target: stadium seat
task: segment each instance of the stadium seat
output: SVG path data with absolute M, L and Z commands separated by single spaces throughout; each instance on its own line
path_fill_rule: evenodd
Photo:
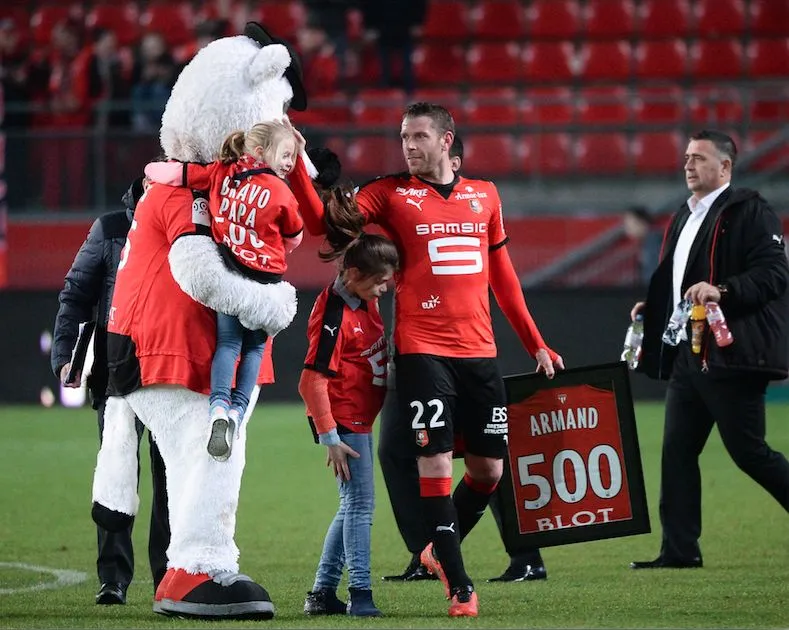
M 289 111 L 287 115 L 297 124 L 308 125 L 312 124 L 333 125 L 341 125 L 350 123 L 352 119 L 347 94 L 343 92 L 309 97 L 309 108 L 303 112 Z
M 761 87 L 757 86 L 751 90 L 749 101 L 749 123 L 762 123 L 785 124 L 789 119 L 789 88 L 785 86 L 767 86 Z
M 617 174 L 627 171 L 629 167 L 628 144 L 627 137 L 622 133 L 583 133 L 577 137 L 575 147 L 576 161 L 576 168 L 579 174 Z
M 191 4 L 187 2 L 157 2 L 147 6 L 140 16 L 140 24 L 145 31 L 156 31 L 160 33 L 171 47 L 187 43 L 193 36 L 193 16 Z
M 521 39 L 525 34 L 525 17 L 523 8 L 519 0 L 487 0 L 483 2 L 478 2 L 471 12 L 472 33 L 476 39 L 487 38 L 499 40 L 504 39 Z
M 351 107 L 354 123 L 360 126 L 382 127 L 386 129 L 391 129 L 400 125 L 406 103 L 406 95 L 402 90 L 392 89 L 369 89 L 360 91 L 352 103 Z
M 663 124 L 676 124 L 682 122 L 684 115 L 684 101 L 682 89 L 677 86 L 651 86 L 639 87 L 634 95 L 633 110 L 635 121 L 639 123 Z
M 780 168 L 784 170 L 789 166 L 789 145 L 781 141 L 776 147 L 768 150 L 762 155 L 750 164 L 749 169 L 759 171 L 768 170 L 772 170 Z M 772 139 L 777 130 L 766 130 L 764 131 L 755 131 L 751 132 L 744 142 L 744 146 L 739 145 L 741 151 L 745 148 L 746 155 L 756 149 L 766 141 Z
M 424 102 L 440 104 L 450 111 L 456 123 L 461 124 L 465 122 L 466 118 L 464 107 L 464 98 L 462 93 L 459 89 L 449 88 L 420 88 L 415 91 L 409 101 L 412 102 Z
M 476 176 L 499 176 L 511 174 L 515 167 L 515 142 L 511 134 L 507 133 L 499 134 L 482 134 L 471 133 L 463 135 L 464 149 L 463 172 Z
M 85 17 L 85 24 L 88 29 L 101 28 L 113 31 L 116 35 L 119 45 L 126 46 L 136 43 L 140 36 L 139 21 L 139 12 L 135 3 L 127 2 L 118 4 L 95 4 Z
M 676 174 L 681 172 L 683 163 L 682 156 L 684 151 L 683 138 L 679 133 L 671 131 L 664 132 L 647 132 L 635 134 L 632 143 L 632 152 L 636 173 L 649 175 L 660 174 Z
M 581 89 L 576 101 L 578 114 L 577 119 L 581 124 L 588 125 L 602 124 L 615 125 L 624 125 L 628 123 L 630 114 L 628 89 L 620 86 L 612 86 L 610 87 L 589 87 Z
M 403 155 L 399 139 L 388 136 L 364 136 L 351 139 L 347 144 L 346 159 L 343 165 L 352 176 L 371 177 L 402 171 L 404 167 Z
M 306 22 L 307 15 L 304 5 L 298 0 L 267 0 L 259 5 L 255 14 L 256 19 L 260 21 L 268 29 L 277 36 L 289 40 L 294 39 L 298 31 Z
M 634 32 L 634 16 L 635 12 L 633 0 L 588 0 L 585 12 L 585 26 L 584 31 L 586 36 L 592 38 L 607 38 L 628 37 Z
M 465 103 L 465 116 L 468 123 L 478 125 L 514 125 L 520 122 L 520 111 L 517 92 L 514 88 L 503 87 L 505 88 L 477 88 L 472 90 Z
M 749 73 L 752 78 L 776 77 L 785 79 L 789 74 L 789 37 L 779 39 L 763 39 L 751 41 L 748 47 L 747 55 L 749 67 Z
M 579 74 L 585 80 L 608 80 L 625 81 L 631 76 L 631 48 L 628 41 L 605 41 L 603 42 L 588 42 L 582 45 L 579 53 L 580 67 Z
M 735 88 L 718 85 L 710 86 L 696 86 L 687 98 L 690 118 L 694 125 L 708 125 L 712 126 L 723 124 L 731 125 L 741 123 L 743 119 L 743 98 L 741 92 Z
M 528 35 L 530 39 L 549 38 L 558 38 L 562 39 L 575 37 L 580 31 L 580 12 L 578 4 L 575 0 L 533 0 L 527 12 Z
M 522 119 L 525 124 L 540 126 L 566 125 L 573 122 L 573 98 L 571 90 L 566 87 L 557 87 L 553 88 L 535 88 L 527 91 L 522 108 Z
M 673 40 L 643 41 L 636 45 L 635 56 L 636 73 L 637 77 L 643 79 L 675 79 L 684 77 L 686 73 L 686 63 L 687 53 L 685 43 L 681 40 Z
M 423 39 L 460 40 L 464 40 L 469 37 L 470 29 L 470 20 L 467 3 L 463 0 L 430 0 L 428 4 L 422 35 Z
M 681 37 L 689 32 L 691 23 L 691 13 L 687 0 L 644 0 L 641 5 L 637 22 L 637 30 L 643 36 L 648 38 L 671 37 Z
M 459 45 L 431 44 L 426 43 L 418 45 L 412 56 L 415 75 L 420 86 L 433 85 L 447 85 L 463 83 L 466 79 L 465 57 L 463 48 Z
M 542 175 L 564 175 L 572 171 L 573 165 L 573 157 L 571 149 L 571 143 L 569 135 L 565 133 L 546 133 L 527 136 L 521 141 L 517 154 L 523 171 L 527 173 L 538 173 Z
M 787 32 L 787 24 L 789 24 L 789 4 L 784 0 L 750 0 L 750 14 L 749 29 L 752 36 L 786 36 Z
M 691 47 L 690 52 L 691 68 L 690 72 L 694 79 L 720 79 L 727 78 L 732 79 L 741 77 L 743 70 L 743 51 L 741 43 L 735 39 L 726 39 L 722 40 L 701 40 L 694 43 Z
M 476 43 L 469 47 L 467 54 L 467 64 L 470 83 L 517 83 L 522 79 L 521 56 L 521 47 L 515 42 L 506 42 L 498 43 L 486 42 L 484 43 Z
M 745 8 L 743 0 L 697 0 L 695 7 L 696 30 L 700 37 L 706 38 L 729 35 L 734 36 L 743 34 L 745 30 Z
M 71 18 L 81 20 L 82 16 L 81 6 L 77 5 L 73 5 L 65 4 L 46 4 L 39 7 L 34 11 L 30 18 L 30 26 L 32 38 L 35 45 L 44 47 L 49 45 L 51 41 L 51 36 L 53 28 L 60 22 L 66 19 Z
M 538 42 L 524 45 L 522 57 L 525 80 L 532 82 L 567 82 L 574 78 L 574 51 L 572 42 Z

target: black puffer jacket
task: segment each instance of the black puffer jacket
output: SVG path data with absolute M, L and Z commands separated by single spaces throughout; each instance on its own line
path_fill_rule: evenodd
M 80 323 L 95 319 L 97 323 L 94 341 L 94 362 L 88 385 L 95 408 L 104 399 L 107 385 L 107 362 L 106 347 L 107 325 L 117 269 L 136 205 L 143 192 L 142 178 L 138 178 L 130 187 L 123 197 L 125 210 L 105 214 L 94 222 L 85 241 L 80 248 L 66 276 L 64 289 L 59 294 L 59 309 L 55 320 L 51 358 L 51 365 L 55 374 L 59 379 L 62 367 L 69 362 L 76 340 Z
M 683 294 L 692 285 L 701 281 L 728 286 L 728 293 L 722 297 L 721 306 L 735 342 L 726 348 L 719 348 L 708 330 L 699 358 L 700 366 L 706 366 L 712 376 L 734 375 L 738 372 L 760 373 L 771 379 L 785 379 L 789 370 L 789 265 L 784 247 L 782 223 L 767 202 L 755 190 L 729 188 L 719 196 L 708 213 L 692 246 L 681 290 Z M 672 289 L 673 255 L 681 231 L 691 212 L 686 203 L 673 218 L 668 228 L 661 261 L 650 281 L 645 310 L 643 351 L 639 370 L 654 378 L 669 379 L 677 349 L 662 343 L 661 337 L 672 311 Z

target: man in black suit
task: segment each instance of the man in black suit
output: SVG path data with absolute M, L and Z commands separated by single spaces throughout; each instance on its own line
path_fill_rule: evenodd
M 715 423 L 725 446 L 735 463 L 789 511 L 789 461 L 765 442 L 765 393 L 769 380 L 786 378 L 789 368 L 789 274 L 781 221 L 757 191 L 731 188 L 730 182 L 737 152 L 732 138 L 718 131 L 702 131 L 691 136 L 685 157 L 685 177 L 692 196 L 672 219 L 667 232 L 660 263 L 650 281 L 646 302 L 638 302 L 630 315 L 643 312 L 645 331 L 640 369 L 653 378 L 668 379 L 661 473 L 660 517 L 663 531 L 660 554 L 655 560 L 630 563 L 633 569 L 701 567 L 703 563 L 699 540 L 701 532 L 701 487 L 699 457 Z M 720 348 L 707 327 L 699 353 L 694 353 L 684 334 L 678 346 L 665 345 L 660 338 L 672 312 L 683 296 L 696 304 L 719 303 L 735 342 Z

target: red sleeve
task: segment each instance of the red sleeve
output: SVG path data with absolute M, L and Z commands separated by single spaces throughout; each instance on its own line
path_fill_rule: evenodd
M 490 284 L 498 304 L 530 355 L 534 357 L 539 349 L 546 348 L 553 362 L 557 359 L 558 355 L 546 345 L 527 307 L 520 283 L 505 245 L 490 252 L 489 262 L 490 274 Z
M 340 368 L 344 338 L 342 327 L 343 307 L 344 303 L 340 297 L 333 294 L 328 288 L 317 299 L 310 315 L 307 332 L 308 348 L 303 367 L 320 372 L 330 377 L 336 376 Z
M 379 223 L 383 212 L 387 206 L 390 198 L 388 186 L 385 179 L 379 179 L 373 181 L 359 189 L 356 194 L 357 205 L 360 211 L 366 218 L 367 223 Z
M 169 187 L 168 194 L 157 214 L 160 220 L 160 230 L 167 236 L 167 240 L 171 244 L 181 236 L 199 234 L 210 235 L 210 218 L 207 199 L 196 195 L 189 189 L 178 187 Z M 153 186 L 166 186 L 160 183 Z
M 300 234 L 304 229 L 304 223 L 298 209 L 298 204 L 294 195 L 290 193 L 290 198 L 283 202 L 283 206 L 279 221 L 280 232 L 283 238 L 292 238 Z
M 199 190 L 209 190 L 211 187 L 212 179 L 215 175 L 224 165 L 219 162 L 215 162 L 205 165 L 194 163 L 184 163 L 184 173 L 182 185 L 189 188 Z
M 504 228 L 502 203 L 495 185 L 491 185 L 491 196 L 494 207 L 488 227 L 489 239 L 489 248 L 494 249 L 500 247 L 509 242 Z
M 326 233 L 324 209 L 322 201 L 317 193 L 307 172 L 305 164 L 300 155 L 295 166 L 289 177 L 292 191 L 297 201 L 299 210 L 309 233 L 313 235 L 322 235 Z
M 306 369 L 302 371 L 298 387 L 299 392 L 305 404 L 308 415 L 312 417 L 316 429 L 319 434 L 327 433 L 336 427 L 336 423 L 333 418 L 328 390 L 328 379 L 325 375 Z

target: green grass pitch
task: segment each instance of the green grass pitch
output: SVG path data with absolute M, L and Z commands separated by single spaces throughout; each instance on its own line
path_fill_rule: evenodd
M 774 500 L 732 464 L 715 431 L 702 457 L 704 504 L 704 570 L 631 572 L 628 561 L 655 557 L 659 547 L 658 498 L 662 405 L 638 404 L 637 417 L 653 534 L 547 549 L 544 553 L 550 579 L 540 583 L 488 584 L 484 580 L 501 572 L 508 562 L 489 514 L 464 544 L 466 563 L 480 595 L 480 618 L 450 620 L 439 583 L 384 584 L 379 576 L 402 570 L 409 557 L 398 536 L 379 471 L 372 555 L 375 600 L 386 616 L 382 619 L 307 618 L 301 613 L 305 593 L 311 586 L 323 536 L 336 507 L 336 487 L 324 464 L 324 448 L 313 445 L 300 405 L 261 405 L 252 419 L 236 536 L 241 552 L 241 570 L 259 580 L 270 590 L 278 612 L 273 622 L 201 623 L 164 618 L 151 613 L 152 585 L 147 564 L 147 524 L 150 506 L 149 467 L 144 459 L 140 515 L 134 535 L 138 574 L 130 589 L 128 606 L 107 608 L 94 605 L 96 533 L 89 515 L 92 475 L 97 447 L 96 419 L 91 409 L 0 407 L 3 440 L 0 459 L 0 628 L 37 628 L 328 627 L 332 628 L 389 627 L 599 627 L 631 628 L 688 627 L 789 627 L 789 517 Z M 768 413 L 768 440 L 773 447 L 789 454 L 789 403 L 771 403 Z M 33 591 L 39 585 L 56 580 L 47 570 L 82 572 L 88 578 L 80 583 Z

